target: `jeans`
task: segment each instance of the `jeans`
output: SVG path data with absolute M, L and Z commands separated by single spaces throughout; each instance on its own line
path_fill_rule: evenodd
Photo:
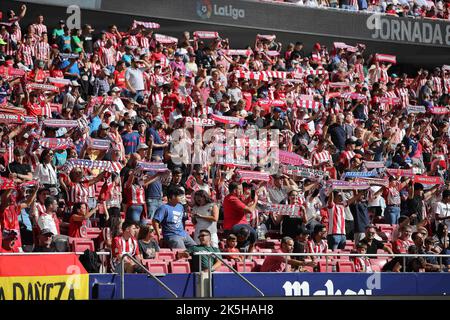
M 132 222 L 139 223 L 141 220 L 141 215 L 143 211 L 144 207 L 141 205 L 133 205 L 129 207 L 128 208 L 126 214 L 126 220 Z
M 346 236 L 344 235 L 339 234 L 335 234 L 333 235 L 328 235 L 328 243 L 329 249 L 333 250 L 338 249 L 344 249 L 346 244 Z
M 400 207 L 396 206 L 389 205 L 385 207 L 384 215 L 386 222 L 387 223 L 392 225 L 398 223 L 398 221 L 400 214 Z
M 160 199 L 147 199 L 148 218 L 148 219 L 152 220 L 156 211 L 163 203 L 164 202 Z
M 138 103 L 143 103 L 144 99 L 143 92 L 143 90 L 139 90 L 134 94 L 131 92 L 129 92 L 129 97 L 131 98 Z
M 188 235 L 186 233 L 186 237 L 178 236 L 175 235 L 169 236 L 164 237 L 164 241 L 167 246 L 168 247 L 174 249 L 185 249 L 197 245 L 195 241 Z

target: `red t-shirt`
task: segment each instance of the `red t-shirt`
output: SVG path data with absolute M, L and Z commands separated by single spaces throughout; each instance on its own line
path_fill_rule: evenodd
M 125 70 L 124 70 L 120 72 L 116 70 L 115 72 L 114 70 L 114 77 L 115 85 L 121 88 L 126 88 L 125 74 Z
M 179 99 L 177 95 L 175 94 L 169 94 L 171 95 L 166 95 L 163 99 L 161 106 L 161 107 L 163 110 L 165 119 L 168 120 L 170 116 L 170 113 L 172 113 L 179 102 Z
M 253 93 L 249 91 L 242 91 L 243 100 L 247 101 L 246 102 L 245 110 L 248 111 L 250 111 L 252 108 L 252 99 Z
M 260 272 L 284 272 L 286 268 L 286 258 L 283 256 L 267 256 L 264 261 L 262 266 L 261 267 Z M 282 251 L 280 250 L 276 250 L 276 253 L 282 253 Z
M 32 116 L 41 116 L 42 114 L 42 109 L 41 105 L 37 104 L 38 103 L 33 104 L 29 102 L 24 105 L 26 106 L 24 106 L 27 111 L 27 115 Z
M 38 83 L 43 83 L 47 76 L 44 70 L 37 69 L 35 73 L 35 70 L 31 71 L 29 75 L 29 79 L 30 81 L 34 81 Z M 36 81 L 35 79 L 36 76 Z
M 408 250 L 409 246 L 414 245 L 414 244 L 415 243 L 410 240 L 405 240 L 397 239 L 393 244 L 393 252 L 397 254 L 404 254 L 408 253 Z
M 18 206 L 11 205 L 7 207 L 6 207 L 3 212 L 0 212 L 1 228 L 0 232 L 1 231 L 6 230 L 15 230 L 18 234 L 18 239 L 16 240 L 14 248 L 18 248 L 22 246 L 20 232 L 20 227 L 18 219 L 18 215 L 20 214 L 20 207 Z
M 151 57 L 151 60 L 154 61 L 161 61 L 165 59 L 167 57 L 162 53 L 160 53 L 154 52 Z
M 246 206 L 240 199 L 233 194 L 228 194 L 224 199 L 223 203 L 224 213 L 224 217 L 223 226 L 224 230 L 231 230 L 234 225 L 239 224 L 248 224 L 244 210 Z
M 69 223 L 69 228 L 68 233 L 69 237 L 80 238 L 81 236 L 80 228 L 86 223 L 85 220 L 81 221 L 76 221 L 74 220 L 74 216 L 73 214 L 70 218 Z

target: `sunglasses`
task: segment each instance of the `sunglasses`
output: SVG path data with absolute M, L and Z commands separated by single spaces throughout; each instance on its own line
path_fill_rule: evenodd
M 210 236 L 207 234 L 202 234 L 198 236 L 199 239 L 205 237 Z

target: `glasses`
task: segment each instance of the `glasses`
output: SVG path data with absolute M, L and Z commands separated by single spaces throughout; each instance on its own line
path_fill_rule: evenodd
M 205 237 L 210 236 L 207 234 L 202 234 L 198 236 L 199 239 Z

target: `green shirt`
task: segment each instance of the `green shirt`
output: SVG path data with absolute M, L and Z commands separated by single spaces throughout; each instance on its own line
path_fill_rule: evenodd
M 63 35 L 64 35 L 64 29 L 54 29 L 53 32 L 53 37 L 57 39 L 58 38 Z
M 82 51 L 82 48 L 78 47 L 77 44 L 81 44 L 81 41 L 79 37 L 77 36 L 72 36 L 71 42 L 72 52 L 79 53 L 83 52 Z
M 220 253 L 220 250 L 217 248 L 209 246 L 204 246 L 198 245 L 196 246 L 191 247 L 187 250 L 192 256 L 192 268 L 194 272 L 198 272 L 199 260 L 200 256 L 191 254 L 197 252 L 211 252 Z M 201 266 L 202 270 L 208 269 L 209 267 L 208 260 L 209 256 L 204 255 L 202 256 L 201 257 Z M 211 267 L 216 263 L 218 259 L 215 257 L 211 256 Z

